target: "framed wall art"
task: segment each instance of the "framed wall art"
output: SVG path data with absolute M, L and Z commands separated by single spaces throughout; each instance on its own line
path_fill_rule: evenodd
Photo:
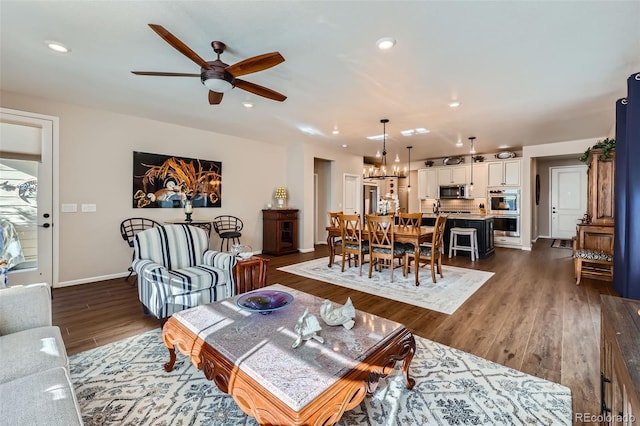
M 133 184 L 132 203 L 134 208 L 182 208 L 187 198 L 191 200 L 193 207 L 221 207 L 222 162 L 149 153 L 133 151 Z

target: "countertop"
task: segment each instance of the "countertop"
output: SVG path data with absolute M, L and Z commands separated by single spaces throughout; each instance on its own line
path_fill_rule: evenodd
M 486 214 L 483 215 L 478 213 L 442 213 L 447 215 L 448 218 L 478 220 L 483 220 L 490 219 L 495 217 L 494 215 Z M 423 218 L 435 218 L 437 215 L 430 213 L 423 213 Z

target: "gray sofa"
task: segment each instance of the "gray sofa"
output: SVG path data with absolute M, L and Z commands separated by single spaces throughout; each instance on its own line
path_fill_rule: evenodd
M 58 327 L 52 325 L 51 294 L 48 284 L 41 283 L 24 286 L 19 286 L 0 289 L 0 394 L 2 400 L 0 406 L 0 423 L 8 425 L 83 425 L 80 411 L 75 395 L 69 372 L 66 350 Z

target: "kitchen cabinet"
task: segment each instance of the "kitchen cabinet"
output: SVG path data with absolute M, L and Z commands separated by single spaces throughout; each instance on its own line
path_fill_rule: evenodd
M 470 190 L 471 197 L 476 198 L 487 198 L 487 163 L 474 163 L 473 166 L 473 188 L 474 189 Z M 471 183 L 471 176 L 470 181 Z
M 520 186 L 521 182 L 520 176 L 521 172 L 521 159 L 514 159 L 510 160 L 491 162 L 487 163 L 488 171 L 488 187 L 505 186 Z
M 285 254 L 298 252 L 298 209 L 263 209 L 263 246 L 262 253 L 279 256 Z
M 480 259 L 486 258 L 495 254 L 493 218 L 466 218 L 448 217 L 443 238 L 444 255 L 448 257 L 450 233 L 450 229 L 454 227 L 473 228 L 477 229 L 478 247 L 478 253 Z M 422 222 L 422 226 L 434 226 L 435 222 L 435 217 L 423 217 Z M 469 237 L 461 235 L 457 237 L 460 245 L 469 245 Z M 470 252 L 459 252 L 459 255 L 466 255 L 470 256 Z
M 437 169 L 429 168 L 424 169 L 418 169 L 418 199 L 438 199 L 439 195 L 438 174 Z
M 447 166 L 438 168 L 438 185 L 461 185 L 469 183 L 467 175 L 468 169 L 469 171 L 469 166 Z
M 601 295 L 601 340 L 600 351 L 601 381 L 600 385 L 601 407 L 603 418 L 600 424 L 620 424 L 629 425 L 634 424 L 640 417 L 640 350 L 640 301 L 607 295 Z

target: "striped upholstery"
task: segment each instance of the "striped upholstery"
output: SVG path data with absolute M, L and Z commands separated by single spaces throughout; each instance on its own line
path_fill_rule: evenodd
M 208 250 L 208 235 L 203 229 L 186 225 L 165 225 L 140 232 L 135 236 L 134 245 L 135 254 L 132 266 L 138 276 L 139 299 L 149 311 L 159 318 L 165 318 L 181 310 L 233 296 L 235 292 L 233 269 L 236 263 L 235 257 L 227 253 Z

